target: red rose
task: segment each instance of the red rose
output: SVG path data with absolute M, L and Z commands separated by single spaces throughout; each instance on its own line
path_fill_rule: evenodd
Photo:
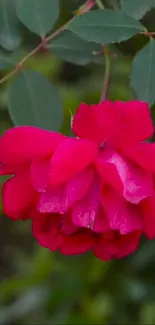
M 90 249 L 94 251 L 95 255 L 102 259 L 119 258 L 128 254 L 135 250 L 137 246 L 142 232 L 150 238 L 155 237 L 155 203 L 154 198 L 155 144 L 143 141 L 152 136 L 154 130 L 147 104 L 139 101 L 121 102 L 114 102 L 106 101 L 100 104 L 88 106 L 82 103 L 73 119 L 72 128 L 77 138 L 65 137 L 60 134 L 43 130 L 33 127 L 17 127 L 5 132 L 0 141 L 0 150 L 1 174 L 13 174 L 14 176 L 3 184 L 3 205 L 5 214 L 14 220 L 21 218 L 32 218 L 32 230 L 39 243 L 53 251 L 59 249 L 65 254 L 75 254 L 82 253 Z

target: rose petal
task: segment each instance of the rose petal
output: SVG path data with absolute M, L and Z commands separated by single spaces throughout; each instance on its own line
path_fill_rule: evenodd
M 120 193 L 120 194 L 123 193 L 123 186 L 119 173 L 117 169 L 116 160 L 117 154 L 112 151 L 113 150 L 107 149 L 103 149 L 103 151 L 101 150 L 95 161 L 95 165 L 98 172 L 101 177 L 102 177 L 103 183 L 106 183 L 110 185 Z
M 145 143 L 140 143 L 136 145 L 129 147 L 127 145 L 127 147 L 123 149 L 123 153 L 137 164 L 148 171 L 155 172 L 155 143 L 149 143 L 143 142 Z
M 0 162 L 5 166 L 20 165 L 27 162 L 31 161 L 32 159 L 41 158 L 45 158 L 52 155 L 57 147 L 65 138 L 64 136 L 60 134 L 55 132 L 51 132 L 34 127 L 28 126 L 24 126 L 20 127 L 17 127 L 7 130 L 4 134 L 0 139 Z
M 106 235 L 107 236 L 102 235 L 98 236 L 98 237 L 94 245 L 93 249 L 95 256 L 101 259 L 106 261 L 112 258 L 115 258 L 117 254 L 118 248 L 118 243 L 114 241 L 114 236 L 113 232 L 111 232 Z
M 67 183 L 66 188 L 66 194 L 68 198 L 69 207 L 71 207 L 76 201 L 80 201 L 86 194 L 92 184 L 94 177 L 94 173 L 93 168 L 89 167 L 79 173 Z
M 133 232 L 129 234 L 125 235 L 120 235 L 115 232 L 110 233 L 107 237 L 103 235 L 98 237 L 98 239 L 94 246 L 93 250 L 95 255 L 99 258 L 106 261 L 110 259 L 119 258 L 121 258 L 135 251 L 139 243 L 141 233 L 137 231 L 138 232 Z
M 69 236 L 63 236 L 63 239 L 60 245 L 60 249 L 62 253 L 68 255 L 77 254 L 81 254 L 91 249 L 94 243 L 94 239 L 93 234 L 92 234 L 85 232 L 78 232 L 73 235 Z
M 37 240 L 40 245 L 53 251 L 57 250 L 59 247 L 62 240 L 62 236 L 60 230 L 58 229 L 59 221 L 59 217 L 56 215 L 44 215 L 40 218 L 36 219 L 33 220 L 32 225 L 32 232 L 34 236 Z
M 29 210 L 32 205 L 32 210 L 36 200 L 36 193 L 32 187 L 30 180 L 29 172 L 25 170 L 25 171 L 21 172 L 12 178 L 6 181 L 3 186 L 2 193 L 2 197 L 4 213 L 10 218 L 14 220 L 16 220 L 20 218 L 25 218 L 25 212 Z
M 73 132 L 78 136 L 82 138 L 94 140 L 100 143 L 101 142 L 107 139 L 114 145 L 118 147 L 126 147 L 127 144 L 131 144 L 135 143 L 140 142 L 148 138 L 153 134 L 154 130 L 149 110 L 148 104 L 140 101 L 132 100 L 134 101 L 124 102 L 118 101 L 113 103 L 109 101 L 105 101 L 99 104 L 89 106 L 85 104 L 81 104 L 76 113 L 73 120 Z
M 89 168 L 88 168 L 83 171 L 79 173 L 65 185 L 49 188 L 46 192 L 41 194 L 40 199 L 38 205 L 38 210 L 42 213 L 58 213 L 62 214 L 66 213 L 68 209 L 72 206 L 74 202 L 81 200 L 87 192 L 93 180 L 94 172 L 93 174 L 93 169 Z
M 103 206 L 105 211 L 108 218 L 111 229 L 115 230 L 119 230 L 120 234 L 126 234 L 133 231 L 141 229 L 143 226 L 143 222 L 139 207 L 128 202 L 127 202 L 122 198 L 115 193 L 110 190 L 105 190 L 103 194 Z
M 87 228 L 94 229 L 94 223 L 97 216 L 99 212 L 100 204 L 100 188 L 98 180 L 96 179 L 89 190 L 86 196 L 80 201 L 76 203 L 75 204 L 72 211 L 72 219 L 74 224 L 81 227 L 85 227 Z
M 48 186 L 49 186 L 49 182 L 50 166 L 50 160 L 33 160 L 31 164 L 30 171 L 31 175 L 31 179 L 34 189 L 39 192 L 44 192 L 46 191 Z
M 82 232 L 78 232 L 69 236 L 62 235 L 61 230 L 59 226 L 61 223 L 61 217 L 60 217 L 56 215 L 43 215 L 41 218 L 33 220 L 32 225 L 32 231 L 34 236 L 37 240 L 41 246 L 45 247 L 53 251 L 60 249 L 63 254 L 78 254 L 83 253 L 90 249 L 93 245 L 94 241 L 94 238 L 92 234 L 86 232 L 86 233 Z
M 93 105 L 88 105 L 84 103 L 81 104 L 78 109 L 73 119 L 72 127 L 73 131 L 77 136 L 81 138 L 93 140 L 99 143 L 105 140 L 111 136 L 115 126 L 116 122 L 117 115 L 117 111 L 115 109 L 114 103 L 111 102 L 107 100 L 102 103 Z
M 118 251 L 116 257 L 117 258 L 121 258 L 125 256 L 134 252 L 137 248 L 138 247 L 141 235 L 141 232 L 139 231 L 135 231 L 137 232 L 133 232 L 124 236 L 121 236 L 120 240 L 118 244 Z
M 95 162 L 96 167 L 104 182 L 106 182 L 109 184 L 120 193 L 123 193 L 124 198 L 129 201 L 133 203 L 138 204 L 142 200 L 147 197 L 153 194 L 153 181 L 151 176 L 149 172 L 136 165 L 129 163 L 126 159 L 122 157 L 117 153 L 112 150 L 105 149 L 99 154 Z
M 99 233 L 103 233 L 107 232 L 111 230 L 110 227 L 109 222 L 104 210 L 103 211 L 103 207 L 101 205 L 99 212 L 96 217 L 95 219 L 93 231 Z
M 155 237 L 155 195 L 142 201 L 140 205 L 141 205 L 142 212 L 144 220 L 144 232 L 149 239 L 151 239 Z
M 65 188 L 64 186 L 60 186 L 62 187 L 54 188 L 50 189 L 44 193 L 41 194 L 37 207 L 38 211 L 42 213 L 58 213 L 63 214 L 67 211 L 68 207 L 68 199 L 65 192 Z
M 64 235 L 71 235 L 78 231 L 80 228 L 74 225 L 72 221 L 72 219 L 70 214 L 66 214 L 62 216 L 62 220 L 61 231 L 63 234 Z
M 132 101 L 125 102 L 117 101 L 115 103 L 115 109 L 118 111 L 119 115 L 119 120 L 117 121 L 117 125 L 116 129 L 113 134 L 114 136 L 111 143 L 115 144 L 120 147 L 126 148 L 127 145 L 137 143 L 147 139 L 147 138 L 151 137 L 154 132 L 154 129 L 149 108 L 147 103 L 136 100 L 132 100 Z
M 14 174 L 13 170 L 9 168 L 3 167 L 5 166 L 0 165 L 0 175 L 7 175 Z
M 96 144 L 90 141 L 72 138 L 68 138 L 68 139 L 62 142 L 57 149 L 51 160 L 51 184 L 55 186 L 67 182 L 79 172 L 80 172 L 86 168 L 95 158 L 97 153 L 97 148 Z

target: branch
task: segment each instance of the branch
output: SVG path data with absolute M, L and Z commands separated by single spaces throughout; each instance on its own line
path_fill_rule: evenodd
M 24 57 L 21 60 L 16 66 L 14 70 L 13 70 L 2 78 L 1 80 L 0 78 L 0 84 L 1 84 L 9 79 L 13 76 L 18 72 L 22 70 L 23 68 L 24 63 L 30 58 L 37 53 L 43 48 L 46 48 L 47 43 L 55 38 L 59 35 L 65 30 L 69 23 L 71 23 L 75 18 L 76 17 L 72 17 L 67 23 L 63 25 L 57 30 L 47 37 L 42 39 L 40 44 L 30 52 Z
M 103 88 L 101 95 L 101 96 L 100 102 L 104 102 L 102 101 L 106 100 L 108 93 L 110 81 L 111 71 L 111 64 L 109 52 L 107 48 L 105 47 L 104 46 L 105 62 L 105 74 Z

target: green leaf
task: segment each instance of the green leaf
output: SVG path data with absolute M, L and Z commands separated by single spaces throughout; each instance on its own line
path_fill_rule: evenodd
M 93 62 L 99 63 L 104 61 L 104 60 L 103 56 L 99 55 L 97 55 L 97 53 L 103 51 L 103 47 L 102 46 L 95 43 L 86 42 L 86 41 L 80 38 L 69 30 L 68 30 L 64 32 L 59 36 L 48 44 L 48 49 L 49 49 L 59 57 L 63 60 L 76 64 L 83 65 Z
M 135 57 L 132 64 L 131 81 L 131 85 L 135 91 L 136 95 L 137 95 L 137 99 L 148 102 L 151 106 L 155 101 L 155 40 L 151 39 L 148 44 L 139 51 Z
M 21 22 L 31 31 L 43 37 L 52 29 L 58 17 L 59 13 L 59 1 L 57 0 L 16 0 L 17 15 Z
M 29 125 L 36 126 L 50 130 L 57 131 L 60 129 L 62 123 L 63 117 L 63 113 L 61 101 L 59 95 L 57 91 L 42 74 L 29 69 L 27 69 L 14 80 L 9 90 L 9 109 L 10 115 L 15 125 Z
M 16 62 L 15 61 L 14 56 L 9 53 L 4 51 L 1 48 L 0 53 L 0 69 L 1 71 L 7 69 L 12 68 L 16 66 Z
M 0 44 L 3 48 L 7 50 L 12 51 L 17 48 L 20 44 L 22 40 L 22 35 L 18 20 L 16 16 L 15 0 L 0 0 Z
M 95 10 L 91 12 L 88 12 L 82 15 L 77 17 L 72 23 L 68 25 L 68 29 L 69 29 L 79 36 L 87 41 L 105 44 L 119 42 L 126 40 L 138 33 L 145 30 L 145 27 L 141 23 L 137 21 L 133 18 L 125 15 L 124 13 L 117 11 L 105 9 L 106 10 Z
M 155 0 L 126 0 L 122 1 L 122 11 L 128 15 L 134 17 L 136 19 L 141 19 L 145 14 L 148 11 L 153 7 L 155 6 Z

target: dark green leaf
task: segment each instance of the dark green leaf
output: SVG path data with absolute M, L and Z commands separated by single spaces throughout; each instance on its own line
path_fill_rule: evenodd
M 56 90 L 43 75 L 29 69 L 27 69 L 14 80 L 9 90 L 9 109 L 10 115 L 15 125 L 31 125 L 36 126 L 50 130 L 58 131 L 62 124 L 63 114 L 61 101 L 59 95 Z
M 9 53 L 4 51 L 1 48 L 0 53 L 0 69 L 1 71 L 12 67 L 12 68 L 15 67 L 16 63 L 14 57 L 14 56 Z
M 43 37 L 44 36 L 52 29 L 58 17 L 59 13 L 59 0 L 16 0 L 17 14 L 22 23 L 30 30 L 35 33 Z
M 0 3 L 0 45 L 7 50 L 12 51 L 19 46 L 22 40 L 22 36 L 21 31 L 18 20 L 16 16 L 15 4 L 15 0 L 1 0 Z
M 103 49 L 102 46 L 95 43 L 86 42 L 70 31 L 65 31 L 65 32 L 48 44 L 48 48 L 59 57 L 63 60 L 76 64 L 83 65 L 87 64 L 91 62 L 99 62 L 104 61 L 103 56 L 96 54 L 104 50 Z
M 133 61 L 132 67 L 131 78 L 131 85 L 135 91 L 136 94 L 138 99 L 144 101 L 148 102 L 151 106 L 155 101 L 155 40 L 151 39 L 148 44 L 139 51 L 135 57 Z
M 148 11 L 153 7 L 155 6 L 155 0 L 123 0 L 122 3 L 122 8 L 123 12 L 129 15 L 130 16 L 134 17 L 136 19 L 141 19 L 145 14 Z
M 128 16 L 121 12 L 107 9 L 108 10 L 96 10 L 89 12 L 77 17 L 72 23 L 68 25 L 68 29 L 69 29 L 79 36 L 87 41 L 105 44 L 108 43 L 120 42 L 128 39 L 134 35 L 140 32 L 145 30 L 145 27 L 141 23 L 137 21 L 133 18 Z

